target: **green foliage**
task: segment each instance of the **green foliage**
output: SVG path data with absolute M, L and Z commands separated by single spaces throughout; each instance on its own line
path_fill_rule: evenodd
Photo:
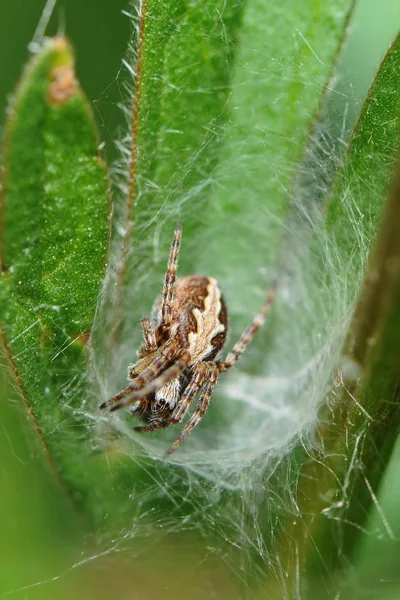
M 398 66 L 400 58 L 400 44 L 397 38 L 382 63 L 376 78 L 369 92 L 353 133 L 343 166 L 337 175 L 329 204 L 327 216 L 327 229 L 340 255 L 338 260 L 351 265 L 348 275 L 347 285 L 352 287 L 349 293 L 355 295 L 365 266 L 362 261 L 373 241 L 380 222 L 383 207 L 390 188 L 396 163 L 400 137 L 399 115 L 400 111 L 400 97 L 398 92 L 400 81 Z
M 98 155 L 98 141 L 91 112 L 75 78 L 71 51 L 65 40 L 57 38 L 46 43 L 27 67 L 9 113 L 5 138 L 3 189 L 1 206 L 3 227 L 2 275 L 0 293 L 2 331 L 7 349 L 22 392 L 52 457 L 65 478 L 71 482 L 82 469 L 78 453 L 65 456 L 69 448 L 80 443 L 79 426 L 80 418 L 73 412 L 81 407 L 86 395 L 87 345 L 104 276 L 108 247 L 109 204 L 107 197 L 108 182 L 104 165 Z
M 203 214 L 209 198 L 215 168 L 229 113 L 227 105 L 231 92 L 231 80 L 237 43 L 240 36 L 242 16 L 245 4 L 244 0 L 216 0 L 187 2 L 182 0 L 171 5 L 161 0 L 152 0 L 143 4 L 142 11 L 138 18 L 137 50 L 132 58 L 132 68 L 138 75 L 135 84 L 132 120 L 132 149 L 129 165 L 129 188 L 125 197 L 127 230 L 124 241 L 124 253 L 129 256 L 126 280 L 127 288 L 125 314 L 137 321 L 129 292 L 133 282 L 142 279 L 154 265 L 151 241 L 168 219 L 172 229 L 179 216 L 184 221 L 186 239 L 192 237 L 204 221 Z M 149 289 L 142 289 L 141 297 L 151 303 L 158 292 L 165 265 L 160 260 L 153 282 L 148 282 Z M 198 256 L 198 250 L 187 245 L 180 266 L 192 268 Z M 169 242 L 165 236 L 161 241 L 160 252 L 166 253 Z M 159 215 L 163 219 L 154 220 L 155 215 Z M 132 256 L 131 247 L 137 249 Z
M 398 434 L 399 412 L 398 382 L 400 378 L 398 345 L 400 305 L 399 298 L 400 233 L 398 228 L 399 184 L 393 185 L 400 145 L 399 117 L 400 113 L 399 78 L 400 38 L 396 38 L 383 61 L 356 123 L 347 152 L 333 182 L 323 232 L 319 228 L 317 235 L 327 236 L 335 254 L 330 268 L 324 271 L 325 298 L 328 304 L 334 287 L 339 285 L 355 310 L 346 335 L 346 340 L 336 376 L 335 389 L 327 404 L 321 405 L 320 424 L 316 432 L 319 448 L 312 453 L 313 461 L 304 458 L 299 488 L 300 506 L 305 517 L 304 522 L 307 531 L 305 547 L 302 551 L 310 581 L 308 592 L 313 599 L 321 595 L 338 593 L 343 575 L 340 569 L 345 569 L 366 526 Z M 368 261 L 368 253 L 371 246 L 375 248 Z
M 353 7 L 353 1 L 340 0 L 327 3 L 315 1 L 267 3 L 258 0 L 247 3 L 232 79 L 232 93 L 229 100 L 230 119 L 216 177 L 219 185 L 213 188 L 206 212 L 207 225 L 206 242 L 212 246 L 205 256 L 200 257 L 200 270 L 208 271 L 215 268 L 216 253 L 229 256 L 235 274 L 239 273 L 241 287 L 254 286 L 255 275 L 261 266 L 274 269 L 282 235 L 282 221 L 285 217 L 294 191 L 295 178 L 313 125 L 313 121 L 322 104 L 343 39 L 346 25 Z M 237 275 L 227 277 L 223 274 L 228 265 L 223 265 L 221 275 L 226 293 L 236 297 Z M 248 298 L 243 297 L 243 305 L 248 311 Z M 251 237 L 251 244 L 247 244 L 245 237 Z

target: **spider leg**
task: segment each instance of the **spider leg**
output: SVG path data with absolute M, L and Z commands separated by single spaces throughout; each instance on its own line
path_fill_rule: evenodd
M 191 431 L 199 422 L 207 411 L 212 393 L 218 379 L 219 372 L 217 366 L 212 363 L 207 363 L 207 371 L 206 376 L 208 376 L 203 388 L 198 404 L 195 411 L 177 439 L 173 443 L 167 451 L 166 456 L 168 456 L 178 448 Z
M 207 363 L 203 361 L 198 364 L 193 371 L 190 382 L 178 402 L 171 416 L 171 420 L 175 423 L 181 422 L 186 413 L 191 402 L 197 393 L 201 388 L 208 372 L 208 367 Z
M 166 343 L 155 356 L 151 364 L 146 368 L 127 386 L 121 391 L 105 402 L 100 405 L 100 409 L 103 409 L 110 405 L 117 403 L 123 398 L 144 387 L 148 382 L 153 380 L 163 369 L 166 363 L 172 359 L 175 352 L 175 348 L 173 344 L 169 343 Z
M 113 405 L 110 409 L 110 413 L 122 408 L 142 398 L 155 392 L 167 383 L 175 378 L 186 368 L 190 361 L 190 355 L 188 352 L 184 352 L 170 367 L 161 372 L 158 376 L 151 380 L 144 383 L 140 389 L 131 389 L 136 380 L 121 392 L 113 397 L 116 398 L 122 394 L 121 398 L 123 399 L 114 400 Z M 113 400 L 112 398 L 109 403 Z
M 265 301 L 261 308 L 260 312 L 256 315 L 251 324 L 242 334 L 237 342 L 229 353 L 224 361 L 217 361 L 216 364 L 219 371 L 222 372 L 232 367 L 237 361 L 249 345 L 253 338 L 264 322 L 269 312 L 275 296 L 276 290 L 276 283 L 270 288 Z
M 182 226 L 180 222 L 178 222 L 175 229 L 174 238 L 172 243 L 168 262 L 167 271 L 165 277 L 162 297 L 161 312 L 161 321 L 162 325 L 170 326 L 172 313 L 171 309 L 173 302 L 176 276 L 182 231 Z
M 141 320 L 141 324 L 144 342 L 144 348 L 147 354 L 154 351 L 157 349 L 157 344 L 156 340 L 154 327 L 149 318 L 144 318 Z
M 140 426 L 134 427 L 134 430 L 141 433 L 151 432 L 160 429 L 165 428 L 172 424 L 172 423 L 169 419 L 167 420 L 161 420 L 155 423 L 145 426 Z

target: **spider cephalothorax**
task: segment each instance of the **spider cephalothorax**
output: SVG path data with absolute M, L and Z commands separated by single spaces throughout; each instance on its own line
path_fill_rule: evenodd
M 247 347 L 268 313 L 274 296 L 275 288 L 271 289 L 261 309 L 230 352 L 225 361 L 216 360 L 225 342 L 227 330 L 227 310 L 219 287 L 215 279 L 199 275 L 191 275 L 176 279 L 176 275 L 182 228 L 179 223 L 176 228 L 161 297 L 156 301 L 151 319 L 142 319 L 143 342 L 138 352 L 139 360 L 128 368 L 129 385 L 102 405 L 101 408 L 110 407 L 111 412 L 129 405 L 131 413 L 141 418 L 147 425 L 134 428 L 138 431 L 147 432 L 167 427 L 181 421 L 185 415 L 191 402 L 199 391 L 201 392 L 196 409 L 179 436 L 169 449 L 168 454 L 175 450 L 204 415 L 208 407 L 219 373 L 232 367 Z

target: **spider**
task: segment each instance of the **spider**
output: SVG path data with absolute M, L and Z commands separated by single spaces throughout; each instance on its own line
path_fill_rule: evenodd
M 102 404 L 101 409 L 109 407 L 110 413 L 129 405 L 131 414 L 139 416 L 147 425 L 135 427 L 136 431 L 149 432 L 168 427 L 182 421 L 197 393 L 201 391 L 196 409 L 178 437 L 167 451 L 167 456 L 177 448 L 205 414 L 220 373 L 229 370 L 243 353 L 265 320 L 274 298 L 276 286 L 272 286 L 263 305 L 251 324 L 243 333 L 225 360 L 217 360 L 226 338 L 228 322 L 226 305 L 216 280 L 202 275 L 192 275 L 176 278 L 178 259 L 182 233 L 182 227 L 179 222 L 176 227 L 169 257 L 162 295 L 155 302 L 151 318 L 142 319 L 143 342 L 137 353 L 139 360 L 128 368 L 128 379 L 132 381 L 124 389 Z

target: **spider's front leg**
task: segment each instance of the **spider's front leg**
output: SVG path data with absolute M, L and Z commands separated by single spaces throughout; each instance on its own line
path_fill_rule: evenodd
M 168 450 L 165 456 L 169 455 L 179 447 L 190 432 L 199 422 L 207 411 L 209 405 L 213 390 L 217 382 L 219 374 L 219 370 L 215 363 L 209 362 L 202 362 L 196 367 L 198 376 L 194 376 L 191 383 L 186 390 L 174 414 L 176 420 L 182 420 L 183 417 L 191 401 L 199 389 L 203 388 L 195 411 L 181 433 Z
M 174 238 L 171 246 L 166 275 L 165 275 L 161 306 L 161 326 L 170 326 L 172 317 L 172 309 L 175 291 L 175 285 L 179 254 L 182 232 L 182 226 L 180 222 L 178 222 L 175 229 Z
M 193 369 L 191 373 L 190 380 L 185 390 L 179 399 L 171 417 L 173 423 L 177 423 L 182 421 L 188 409 L 190 404 L 203 385 L 206 375 L 207 377 L 208 368 L 207 363 L 203 361 L 197 364 Z
M 160 420 L 156 422 L 151 423 L 150 425 L 144 426 L 140 426 L 134 427 L 134 431 L 142 433 L 152 432 L 161 429 L 165 428 L 173 424 L 170 420 L 164 419 L 166 420 Z
M 171 344 L 166 344 L 165 347 L 160 349 L 158 356 L 153 358 L 153 360 L 131 383 L 118 393 L 100 406 L 101 410 L 108 407 L 111 413 L 137 401 L 155 392 L 163 386 L 164 384 L 178 376 L 186 367 L 190 359 L 190 355 L 186 352 L 182 352 L 177 355 L 175 347 Z

